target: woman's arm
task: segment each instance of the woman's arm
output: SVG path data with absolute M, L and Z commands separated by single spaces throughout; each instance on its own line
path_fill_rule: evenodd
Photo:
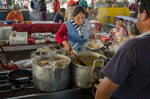
M 66 51 L 68 52 L 72 52 L 72 48 L 68 41 L 67 28 L 66 24 L 63 24 L 57 33 L 55 37 L 56 41 L 62 46 L 64 46 Z M 64 37 L 65 37 L 65 38 L 64 39 Z
M 12 20 L 12 12 L 9 12 L 5 20 L 7 21 L 8 20 Z
M 55 38 L 58 43 L 62 46 L 62 42 L 63 40 L 67 40 L 68 41 L 67 31 L 67 27 L 66 24 L 62 24 L 61 28 L 59 30 L 56 34 Z M 64 37 L 65 35 L 65 39 Z

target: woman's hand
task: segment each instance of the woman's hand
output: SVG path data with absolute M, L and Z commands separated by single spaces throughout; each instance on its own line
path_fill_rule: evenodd
M 62 42 L 63 47 L 64 46 L 66 51 L 70 53 L 71 51 L 72 53 L 72 48 L 69 42 L 65 40 L 63 41 Z

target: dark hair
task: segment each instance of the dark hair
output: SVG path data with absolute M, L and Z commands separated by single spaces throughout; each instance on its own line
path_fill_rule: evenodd
M 11 9 L 14 10 L 18 10 L 20 9 L 16 6 L 15 6 Z
M 64 12 L 66 9 L 65 8 L 61 8 L 60 11 L 60 12 Z
M 84 7 L 79 5 L 75 7 L 72 13 L 73 18 L 74 17 L 80 13 L 81 11 L 86 17 L 86 12 Z
M 144 9 L 145 11 L 146 9 L 146 11 L 148 15 L 149 18 L 150 16 L 150 0 L 138 0 L 138 2 L 136 2 L 140 5 L 138 5 L 139 9 L 139 12 L 142 13 Z
M 130 28 L 130 32 L 134 35 L 139 35 L 140 33 L 137 27 L 138 26 L 133 26 Z
M 120 19 L 123 23 L 124 21 L 124 19 L 123 18 L 119 18 L 119 21 Z

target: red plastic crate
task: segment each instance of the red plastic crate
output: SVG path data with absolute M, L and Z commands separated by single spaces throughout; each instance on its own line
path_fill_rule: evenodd
M 28 37 L 28 44 L 35 44 L 35 37 Z
M 110 40 L 110 38 L 106 36 L 100 36 L 100 39 L 105 43 Z

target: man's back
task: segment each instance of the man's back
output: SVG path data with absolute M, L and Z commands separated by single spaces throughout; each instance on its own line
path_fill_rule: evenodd
M 150 54 L 150 32 L 149 30 L 149 34 L 145 36 L 132 39 L 126 42 L 118 51 L 111 61 L 106 65 L 102 71 L 102 73 L 108 77 L 110 79 L 117 84 L 121 85 L 120 86 L 114 93 L 112 96 L 112 99 L 150 99 L 150 94 L 149 96 L 150 88 L 150 62 L 149 58 Z M 118 60 L 118 57 L 122 57 L 120 58 Z M 121 64 L 123 65 L 120 65 Z
M 64 20 L 64 16 L 63 18 L 60 14 L 60 12 L 57 12 L 54 17 L 54 22 L 59 22 L 59 20 Z

